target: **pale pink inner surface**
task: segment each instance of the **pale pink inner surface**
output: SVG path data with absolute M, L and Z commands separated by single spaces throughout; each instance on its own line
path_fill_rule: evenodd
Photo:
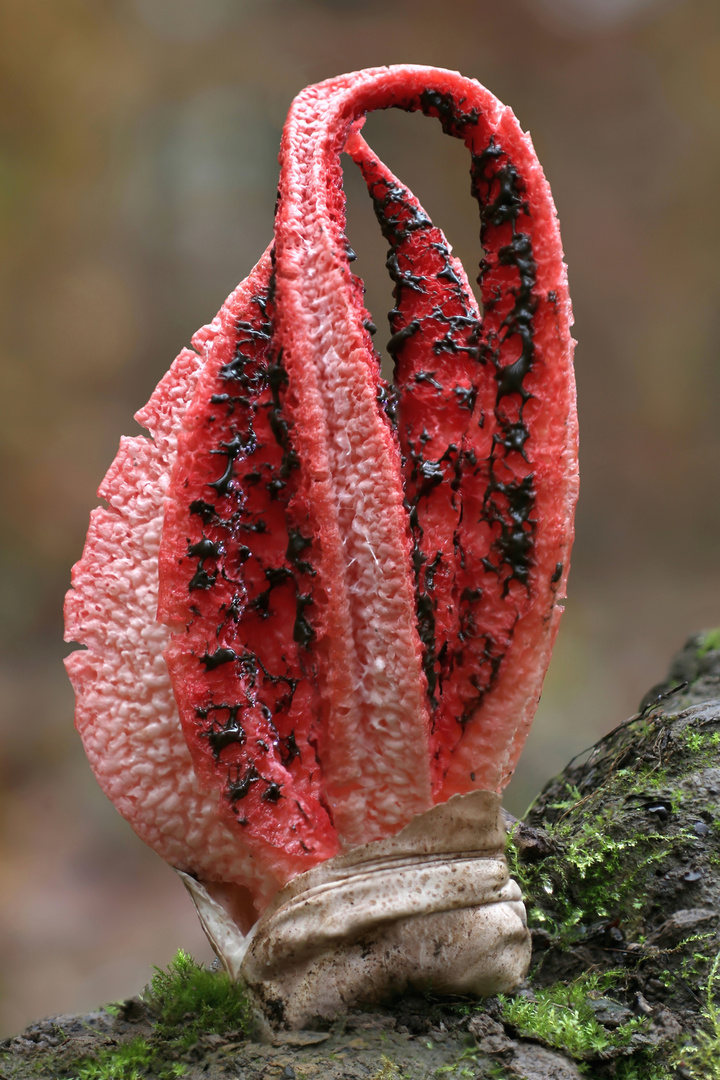
M 347 265 L 328 238 L 328 217 L 323 201 L 325 186 L 324 164 L 313 153 L 331 116 L 327 103 L 313 103 L 313 108 L 296 112 L 286 127 L 282 198 L 277 226 L 278 331 L 295 398 L 296 442 L 320 531 L 322 550 L 322 583 L 328 597 L 327 625 L 328 735 L 322 761 L 336 826 L 345 848 L 395 832 L 431 803 L 427 732 L 429 717 L 409 567 L 410 547 L 401 481 L 399 453 L 377 408 L 375 384 L 368 371 L 368 341 L 350 294 Z
M 177 433 L 203 363 L 197 354 L 187 349 L 179 355 L 145 407 L 135 418 L 149 430 L 151 437 L 123 438 L 119 453 L 98 490 L 109 506 L 93 511 L 82 559 L 73 568 L 72 587 L 66 599 L 66 639 L 87 646 L 67 657 L 66 666 L 76 693 L 76 723 L 91 765 L 102 788 L 139 836 L 169 863 L 206 881 L 232 882 L 249 888 L 262 908 L 280 883 L 246 851 L 240 833 L 231 831 L 218 811 L 218 794 L 200 789 L 183 736 L 163 654 L 171 631 L 156 620 L 158 585 L 158 554 L 166 493 L 176 449 Z M 212 337 L 213 326 L 204 335 Z

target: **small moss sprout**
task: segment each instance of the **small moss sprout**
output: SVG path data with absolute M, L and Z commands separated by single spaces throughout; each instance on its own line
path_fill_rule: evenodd
M 130 1041 L 110 1046 L 93 1059 L 81 1059 L 72 1066 L 72 1080 L 177 1080 L 186 1073 L 188 1067 L 180 1060 L 204 1035 L 238 1033 L 246 1036 L 252 1023 L 250 1008 L 242 992 L 225 973 L 215 972 L 197 963 L 184 950 L 180 949 L 167 969 L 156 968 L 149 984 L 140 997 L 154 1022 L 153 1033 L 149 1036 L 140 1035 Z M 107 1011 L 116 1016 L 122 1012 L 121 1006 L 114 1002 Z
M 381 1067 L 379 1071 L 375 1073 L 371 1080 L 404 1080 L 403 1074 L 398 1065 L 383 1054 Z
M 73 1080 L 143 1080 L 149 1075 L 148 1071 L 154 1064 L 154 1056 L 153 1049 L 146 1038 L 139 1036 L 131 1041 L 102 1051 L 95 1060 L 89 1060 L 79 1066 Z M 161 1071 L 156 1075 L 163 1080 L 174 1080 L 185 1072 L 184 1066 L 177 1064 Z
M 684 1075 L 690 1080 L 720 1080 L 720 1005 L 717 999 L 717 985 L 720 980 L 720 951 L 714 958 L 705 987 L 705 1001 L 701 1016 L 701 1020 L 704 1026 L 700 1028 L 693 1042 L 680 1050 L 676 1064 L 684 1070 Z
M 537 990 L 532 997 L 501 997 L 504 1021 L 525 1037 L 536 1039 L 551 1047 L 561 1049 L 578 1060 L 595 1057 L 612 1047 L 625 1047 L 630 1045 L 634 1035 L 647 1025 L 644 1019 L 634 1018 L 618 1026 L 614 1031 L 610 1031 L 598 1022 L 592 1007 L 593 1001 L 602 1000 L 621 975 L 617 971 L 601 973 L 588 973 L 569 984 L 557 983 L 545 989 Z
M 720 650 L 720 626 L 706 632 L 700 639 L 697 650 L 698 657 L 702 657 L 713 651 Z
M 143 999 L 152 1015 L 156 1018 L 155 1033 L 178 1049 L 185 1050 L 195 1044 L 201 1035 L 237 1032 L 247 1033 L 251 1025 L 251 1011 L 246 997 L 224 972 L 214 972 L 195 962 L 191 956 L 183 950 L 179 950 L 169 967 L 163 971 L 157 967 L 149 986 L 143 994 Z

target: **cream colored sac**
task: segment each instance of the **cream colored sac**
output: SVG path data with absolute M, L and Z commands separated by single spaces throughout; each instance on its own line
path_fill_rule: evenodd
M 482 790 L 457 796 L 415 817 L 404 829 L 392 837 L 367 844 L 329 860 L 296 877 L 279 892 L 250 933 L 244 937 L 221 906 L 190 875 L 179 873 L 196 906 L 204 931 L 232 979 L 244 981 L 250 992 L 262 1029 L 300 1029 L 340 1015 L 357 1003 L 378 1003 L 409 990 L 487 996 L 515 989 L 527 974 L 532 946 L 519 886 L 508 876 L 500 795 Z

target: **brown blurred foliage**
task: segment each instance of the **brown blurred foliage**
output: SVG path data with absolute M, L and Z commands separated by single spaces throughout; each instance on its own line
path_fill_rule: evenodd
M 304 85 L 346 70 L 403 60 L 457 68 L 487 84 L 531 130 L 559 209 L 577 320 L 582 492 L 567 611 L 536 724 L 507 803 L 517 813 L 568 757 L 629 714 L 686 633 L 720 622 L 716 538 L 720 529 L 720 367 L 717 361 L 720 156 L 720 7 L 715 0 L 452 0 L 205 0 L 6 0 L 0 8 L 0 242 L 2 523 L 0 793 L 0 1032 L 14 1030 L 40 1014 L 76 1009 L 132 993 L 179 945 L 208 956 L 192 911 L 172 873 L 144 848 L 97 790 L 72 726 L 72 697 L 62 669 L 62 600 L 101 478 L 121 436 L 138 430 L 131 418 L 176 354 L 260 255 L 271 234 L 280 130 L 290 100 Z M 462 149 L 421 118 L 389 113 L 371 117 L 365 131 L 381 155 L 416 192 L 469 267 L 478 260 L 477 227 Z M 390 302 L 382 243 L 356 177 L 348 172 L 350 236 L 379 326 Z

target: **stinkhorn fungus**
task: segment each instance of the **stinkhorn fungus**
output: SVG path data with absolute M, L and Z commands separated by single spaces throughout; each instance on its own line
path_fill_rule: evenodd
M 66 606 L 67 638 L 85 644 L 66 661 L 77 696 L 76 723 L 100 785 L 139 835 L 182 874 L 209 935 L 233 976 L 242 974 L 270 1022 L 295 1026 L 410 986 L 483 994 L 511 988 L 524 976 L 530 949 L 521 898 L 504 861 L 499 794 L 512 775 L 539 697 L 564 598 L 578 482 L 570 306 L 555 208 L 531 143 L 510 111 L 477 82 L 441 69 L 402 65 L 358 72 L 309 87 L 293 102 L 284 131 L 274 242 L 214 318 L 180 354 L 137 419 L 152 436 L 125 439 L 98 492 L 108 505 L 95 511 Z M 472 193 L 480 203 L 482 313 L 451 247 L 416 199 L 373 153 L 359 132 L 367 111 L 391 107 L 425 112 L 469 149 Z M 361 169 L 389 250 L 387 265 L 395 284 L 389 346 L 396 365 L 392 386 L 382 378 L 361 282 L 350 269 L 340 155 L 345 149 Z

